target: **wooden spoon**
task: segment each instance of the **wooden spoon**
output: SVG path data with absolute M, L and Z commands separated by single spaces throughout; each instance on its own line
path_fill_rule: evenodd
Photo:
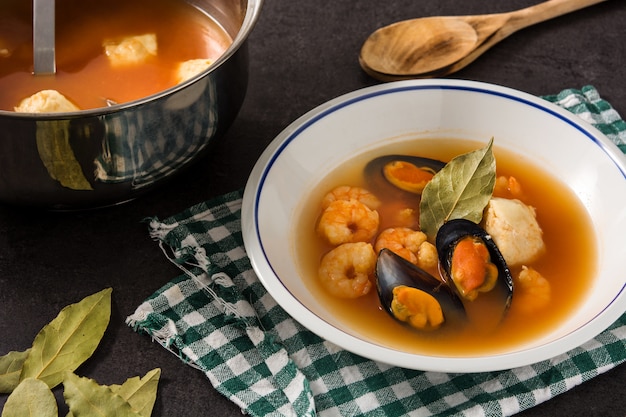
M 455 72 L 469 64 L 491 47 L 514 32 L 532 25 L 607 0 L 550 0 L 534 6 L 507 13 L 466 16 L 442 16 L 413 19 L 399 22 L 379 29 L 372 33 L 364 43 L 359 58 L 360 64 L 364 71 L 373 77 L 383 81 L 388 81 L 414 78 L 442 76 Z

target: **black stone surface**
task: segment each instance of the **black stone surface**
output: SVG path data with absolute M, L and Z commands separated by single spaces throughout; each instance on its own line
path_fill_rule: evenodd
M 247 98 L 237 120 L 212 153 L 168 183 L 137 200 L 112 208 L 72 213 L 54 213 L 0 205 L 0 354 L 27 348 L 38 331 L 65 306 L 110 285 L 113 289 L 113 311 L 110 325 L 95 355 L 77 371 L 104 384 L 122 383 L 129 376 L 142 375 L 157 366 L 163 370 L 154 416 L 241 416 L 239 408 L 216 392 L 202 373 L 191 368 L 145 336 L 134 333 L 123 321 L 146 297 L 179 273 L 164 257 L 140 221 L 149 215 L 164 218 L 199 202 L 243 186 L 259 154 L 278 133 L 301 114 L 330 99 L 353 90 L 378 83 L 360 70 L 357 57 L 362 43 L 369 33 L 381 26 L 403 19 L 433 15 L 473 14 L 510 11 L 537 3 L 530 0 L 419 0 L 355 1 L 337 0 L 266 0 L 260 21 L 249 40 L 250 58 L 250 83 Z M 504 40 L 468 67 L 451 77 L 496 83 L 538 95 L 556 93 L 565 88 L 592 85 L 626 117 L 626 1 L 612 0 L 523 30 Z M 526 417 L 545 416 L 626 416 L 626 367 L 621 366 L 518 415 Z M 54 391 L 62 404 L 61 390 Z M 0 395 L 0 408 L 7 398 Z

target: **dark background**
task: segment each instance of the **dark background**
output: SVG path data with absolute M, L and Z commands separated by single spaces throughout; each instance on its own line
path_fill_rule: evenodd
M 301 114 L 330 99 L 353 90 L 379 83 L 363 73 L 358 65 L 359 48 L 369 33 L 381 26 L 409 18 L 433 15 L 475 14 L 510 11 L 537 3 L 530 0 L 418 0 L 356 1 L 335 0 L 266 0 L 259 23 L 249 39 L 250 61 L 250 83 L 247 98 L 237 120 L 220 143 L 208 155 L 172 181 L 137 200 L 116 207 L 72 213 L 54 213 L 0 205 L 0 355 L 29 347 L 36 333 L 64 307 L 106 287 L 113 287 L 113 309 L 110 325 L 95 355 L 78 370 L 78 374 L 94 378 L 101 384 L 121 383 L 128 377 L 141 375 L 158 366 L 163 370 L 154 416 L 241 416 L 239 408 L 217 393 L 202 373 L 187 366 L 148 337 L 136 334 L 123 322 L 146 297 L 179 273 L 148 235 L 146 225 L 140 221 L 149 215 L 165 218 L 199 202 L 243 186 L 258 156 L 274 137 Z M 594 85 L 622 116 L 626 116 L 626 1 L 612 0 L 532 27 L 511 36 L 453 77 L 495 83 L 538 95 L 557 93 L 563 89 Z M 626 416 L 626 367 L 622 366 L 518 415 L 523 416 Z M 0 396 L 0 408 L 7 398 Z

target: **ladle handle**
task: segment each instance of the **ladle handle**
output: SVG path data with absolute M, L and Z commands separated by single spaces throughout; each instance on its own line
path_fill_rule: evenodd
M 56 72 L 55 49 L 55 0 L 33 0 L 33 44 L 34 74 L 52 74 Z
M 542 3 L 512 12 L 510 14 L 510 18 L 505 28 L 501 29 L 507 31 L 506 36 L 516 31 L 535 24 L 602 2 L 608 0 L 549 0 Z

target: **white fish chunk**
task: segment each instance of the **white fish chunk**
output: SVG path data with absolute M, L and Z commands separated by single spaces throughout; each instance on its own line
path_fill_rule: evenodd
M 509 266 L 514 266 L 531 263 L 545 252 L 545 244 L 543 240 L 543 232 L 536 219 L 536 213 L 534 208 L 525 204 L 519 200 L 493 197 L 486 207 L 483 223 L 485 230 L 490 234 L 504 257 Z
M 78 111 L 81 109 L 56 90 L 42 90 L 22 100 L 18 106 L 14 107 L 15 112 L 28 113 L 46 113 L 65 112 Z
M 209 67 L 212 63 L 212 61 L 208 59 L 194 59 L 186 61 L 180 63 L 177 70 L 176 77 L 177 83 L 180 83 L 200 73 Z
M 132 36 L 126 37 L 118 41 L 108 40 L 102 43 L 106 54 L 112 66 L 120 66 L 140 64 L 152 56 L 156 56 L 158 48 L 156 34 L 143 34 L 145 35 Z

